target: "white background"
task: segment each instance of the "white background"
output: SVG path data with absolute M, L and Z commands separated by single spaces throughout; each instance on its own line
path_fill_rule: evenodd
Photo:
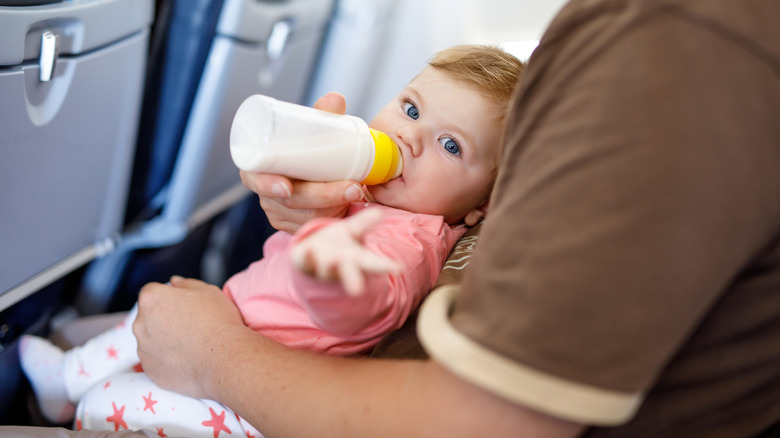
M 310 92 L 309 104 L 329 90 L 343 93 L 347 99 L 349 113 L 369 120 L 419 72 L 436 51 L 459 43 L 480 43 L 500 45 L 523 59 L 527 57 L 557 11 L 565 4 L 567 0 L 341 0 L 325 48 L 324 56 Z

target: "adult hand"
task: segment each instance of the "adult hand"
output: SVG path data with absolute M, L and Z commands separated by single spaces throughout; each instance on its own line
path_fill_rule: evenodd
M 193 397 L 214 400 L 226 405 L 269 436 L 409 437 L 422 436 L 479 436 L 488 430 L 491 436 L 530 436 L 556 438 L 573 438 L 582 432 L 582 426 L 537 413 L 487 392 L 459 378 L 433 361 L 364 360 L 312 354 L 290 348 L 255 333 L 244 325 L 236 308 L 217 288 L 197 280 L 173 277 L 170 285 L 151 283 L 142 288 L 139 298 L 139 311 L 133 330 L 138 341 L 139 355 L 146 373 L 161 387 Z
M 145 372 L 161 387 L 199 398 L 207 398 L 211 392 L 206 385 L 213 379 L 204 378 L 222 367 L 227 358 L 215 357 L 215 347 L 234 332 L 252 331 L 245 327 L 237 309 L 218 288 L 198 280 L 173 277 L 169 285 L 151 282 L 142 288 L 138 300 L 139 312 L 132 329 L 138 341 L 138 353 Z
M 343 217 L 350 203 L 359 201 L 364 198 L 362 187 L 354 181 L 312 182 L 290 179 L 280 175 L 256 173 L 241 171 L 240 174 L 243 185 L 259 195 L 261 205 L 273 227 L 281 231 L 294 232 L 304 223 L 311 219 L 319 217 Z M 346 113 L 346 101 L 342 95 L 335 93 L 328 93 L 315 102 L 314 108 L 339 114 Z

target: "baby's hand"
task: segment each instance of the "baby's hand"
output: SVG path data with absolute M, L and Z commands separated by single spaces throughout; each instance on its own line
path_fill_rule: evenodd
M 341 282 L 347 294 L 354 296 L 363 294 L 365 286 L 365 273 L 391 273 L 399 271 L 400 267 L 396 262 L 367 250 L 362 244 L 362 238 L 369 228 L 382 220 L 381 210 L 374 208 L 368 208 L 353 216 L 328 225 L 306 237 L 291 249 L 291 259 L 294 266 L 306 274 L 322 280 Z

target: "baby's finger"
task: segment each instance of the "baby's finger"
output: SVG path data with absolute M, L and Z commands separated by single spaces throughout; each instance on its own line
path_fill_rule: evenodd
M 295 246 L 291 249 L 290 256 L 292 262 L 295 267 L 303 273 L 311 276 L 315 275 L 316 267 L 316 261 L 312 250 L 306 244 L 300 244 Z
M 400 272 L 402 268 L 401 265 L 393 260 L 366 250 L 362 252 L 360 259 L 360 267 L 363 272 L 372 273 L 395 273 Z
M 365 286 L 365 280 L 360 269 L 356 264 L 348 263 L 340 263 L 338 267 L 338 272 L 340 280 L 347 294 L 351 296 L 359 296 L 364 292 Z
M 313 268 L 315 272 L 314 276 L 319 279 L 325 281 L 338 280 L 338 260 L 330 257 L 316 256 L 312 254 L 314 264 Z
M 345 223 L 352 235 L 358 238 L 362 237 L 365 232 L 375 225 L 382 221 L 383 215 L 380 209 L 376 208 L 368 208 L 346 219 Z

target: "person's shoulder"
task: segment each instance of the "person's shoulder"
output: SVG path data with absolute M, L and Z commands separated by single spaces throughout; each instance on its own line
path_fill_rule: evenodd
M 741 30 L 745 34 L 750 34 L 754 29 L 750 26 L 755 26 L 757 20 L 772 24 L 780 11 L 780 3 L 775 0 L 658 0 L 651 1 L 636 0 L 571 0 L 560 9 L 546 30 L 546 35 L 553 36 L 579 25 L 599 23 L 599 18 L 609 17 L 603 24 L 613 26 L 644 23 L 647 18 L 654 15 L 675 16 L 702 26 L 712 25 Z

